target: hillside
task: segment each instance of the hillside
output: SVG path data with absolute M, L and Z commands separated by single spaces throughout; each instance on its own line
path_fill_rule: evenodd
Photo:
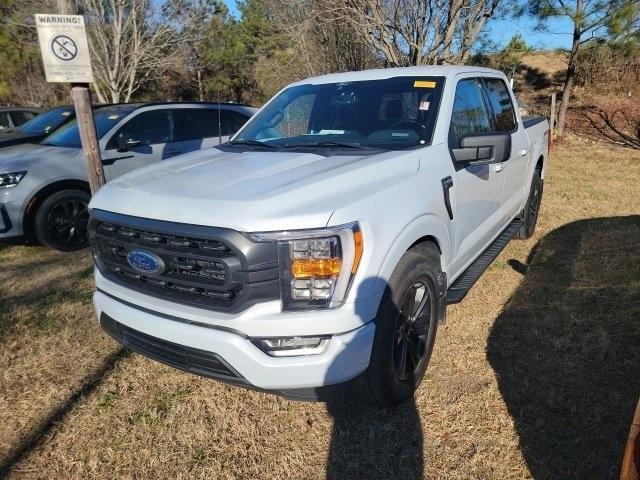
M 609 79 L 605 78 L 595 85 L 578 85 L 574 88 L 567 120 L 567 134 L 594 141 L 603 141 L 613 144 L 633 148 L 640 148 L 640 98 L 632 91 L 621 90 L 617 84 L 614 70 Z M 546 52 L 535 51 L 522 54 L 519 59 L 520 64 L 516 72 L 514 87 L 520 103 L 528 113 L 550 116 L 550 100 L 552 93 L 556 92 L 560 101 L 568 58 L 566 53 L 555 51 Z

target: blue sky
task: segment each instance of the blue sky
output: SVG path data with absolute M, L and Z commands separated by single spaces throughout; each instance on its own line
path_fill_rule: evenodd
M 548 24 L 545 31 L 539 31 L 536 27 L 536 21 L 523 17 L 516 19 L 509 19 L 491 20 L 488 25 L 487 32 L 489 38 L 493 44 L 500 48 L 507 44 L 514 34 L 520 32 L 525 39 L 528 45 L 537 49 L 541 49 L 570 48 L 572 28 L 571 22 L 565 18 L 552 19 Z M 230 11 L 236 18 L 239 14 L 236 4 L 236 0 L 224 0 Z

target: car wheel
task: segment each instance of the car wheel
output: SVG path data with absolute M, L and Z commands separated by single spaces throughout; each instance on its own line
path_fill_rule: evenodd
M 530 239 L 535 230 L 542 198 L 543 190 L 543 182 L 540 170 L 536 170 L 534 173 L 531 184 L 529 196 L 526 204 L 524 210 L 523 222 L 521 227 L 515 236 L 515 238 L 523 240 Z
M 395 405 L 412 396 L 424 377 L 433 348 L 437 327 L 437 301 L 436 280 L 440 267 L 440 257 L 437 247 L 429 242 L 408 251 L 403 255 L 390 278 L 375 319 L 376 328 L 369 367 L 365 374 L 365 391 L 371 399 L 386 406 Z
M 88 206 L 90 199 L 90 195 L 83 191 L 70 189 L 57 192 L 47 198 L 38 208 L 34 221 L 34 228 L 37 239 L 42 244 L 59 251 L 74 251 L 88 246 L 87 224 L 89 217 Z

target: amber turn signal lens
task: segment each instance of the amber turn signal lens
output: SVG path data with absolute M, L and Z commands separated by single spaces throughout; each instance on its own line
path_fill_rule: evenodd
M 293 260 L 291 267 L 291 271 L 293 278 L 330 277 L 334 277 L 339 274 L 342 264 L 342 260 L 339 258 L 330 258 L 326 259 L 301 259 Z
M 360 230 L 356 230 L 353 235 L 354 235 L 354 243 L 355 249 L 354 256 L 354 260 L 351 272 L 355 274 L 357 270 L 362 256 L 363 250 L 363 244 L 362 233 Z

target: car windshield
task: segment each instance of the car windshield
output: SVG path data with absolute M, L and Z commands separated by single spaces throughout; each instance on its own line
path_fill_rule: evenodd
M 396 77 L 388 79 L 322 84 L 317 85 L 307 84 L 290 87 L 279 94 L 259 113 L 253 117 L 232 141 L 230 145 L 245 145 L 252 148 L 266 147 L 270 150 L 293 148 L 339 148 L 357 149 L 364 148 L 397 150 L 430 144 L 444 81 L 444 77 Z
M 134 110 L 135 106 L 127 106 L 121 105 L 119 106 L 104 107 L 94 111 L 94 120 L 98 138 L 102 138 L 109 130 L 125 116 Z M 42 144 L 54 146 L 74 148 L 81 148 L 81 142 L 76 120 L 75 119 L 48 136 L 42 142 Z
M 57 107 L 38 115 L 22 125 L 19 129 L 24 133 L 37 135 L 50 133 L 56 129 L 75 114 L 73 107 Z

